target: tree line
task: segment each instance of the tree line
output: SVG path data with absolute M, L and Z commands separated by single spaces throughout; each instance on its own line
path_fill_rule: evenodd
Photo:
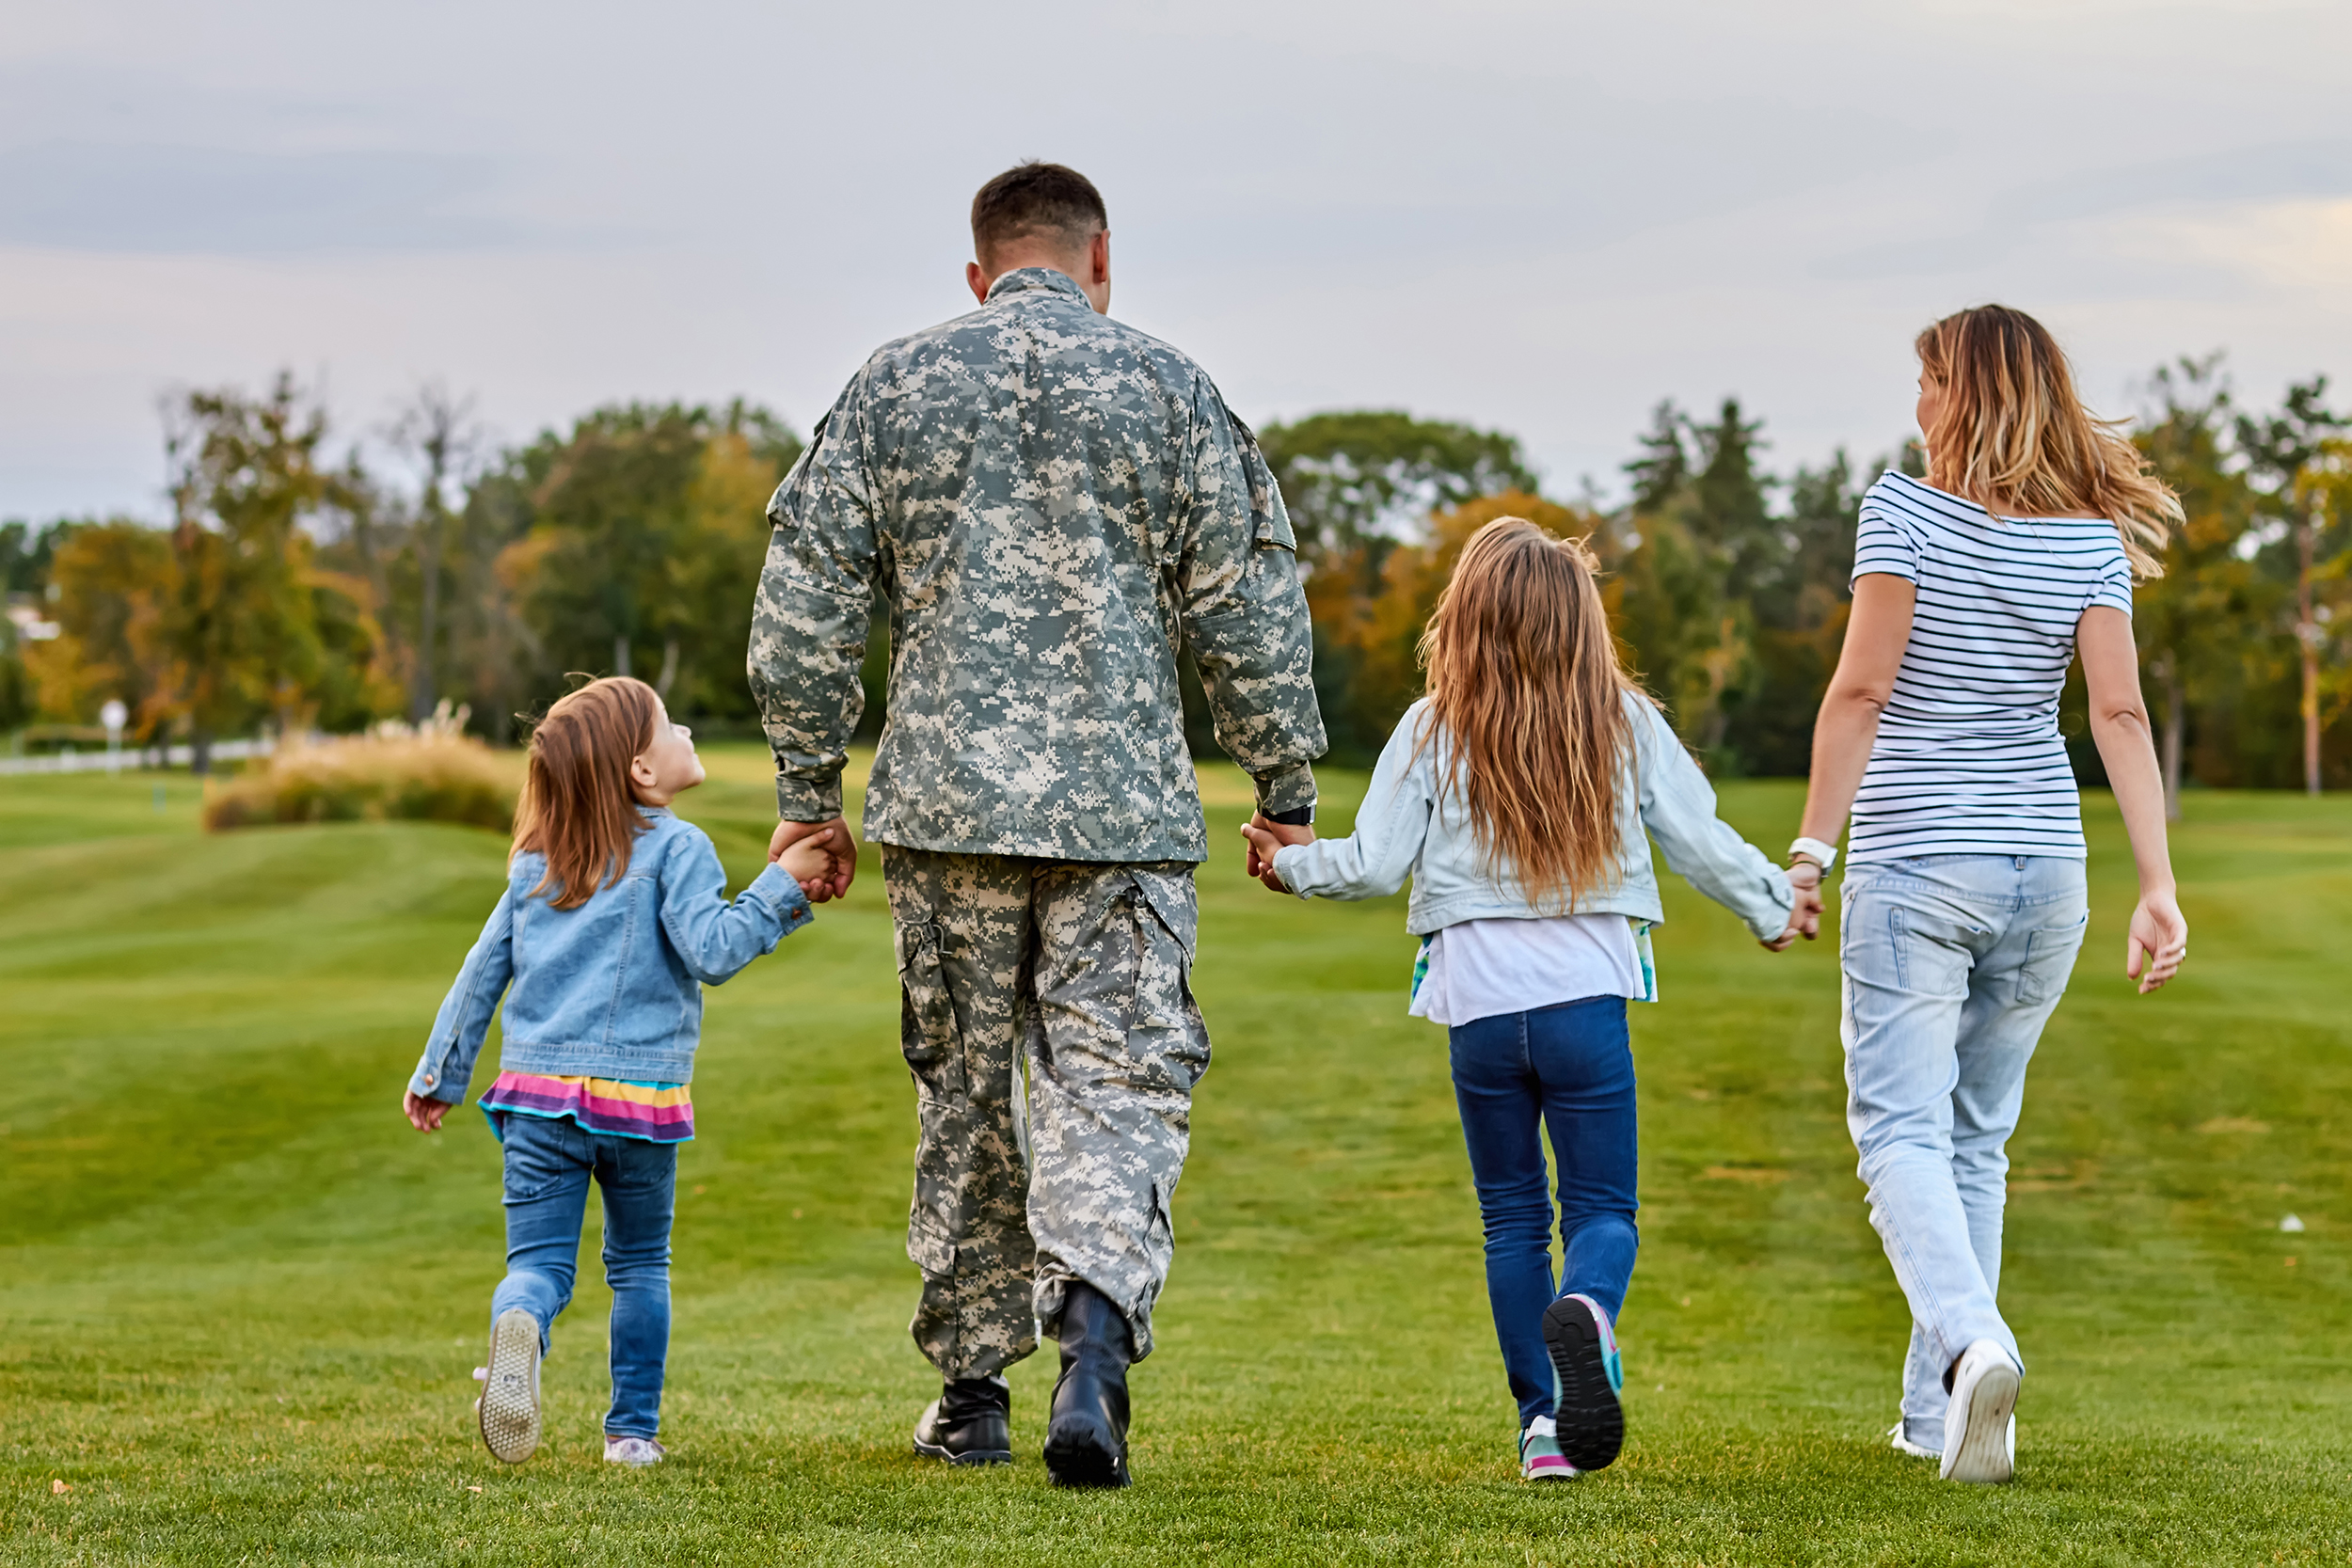
M 10 600 L 0 640 L 0 726 L 38 738 L 88 725 L 108 698 L 126 705 L 134 742 L 181 736 L 196 745 L 253 729 L 347 731 L 462 704 L 480 734 L 504 743 L 579 673 L 632 673 L 658 686 L 674 711 L 723 735 L 756 732 L 741 666 L 771 492 L 803 445 L 783 420 L 754 405 L 614 404 L 503 450 L 485 440 L 464 404 L 428 386 L 372 442 L 336 447 L 326 411 L 289 376 L 255 396 L 229 389 L 186 392 L 167 405 L 170 523 L 119 519 L 0 524 L 0 573 Z M 1264 427 L 1259 436 L 1292 510 L 1315 627 L 1317 685 L 1337 761 L 1366 761 L 1421 688 L 1413 646 L 1465 539 L 1487 518 L 1515 514 L 1593 545 L 1621 644 L 1682 736 L 1719 776 L 1803 774 L 1816 709 L 1842 641 L 1859 496 L 1883 467 L 1922 472 L 1915 440 L 1858 467 L 1845 453 L 1778 475 L 1767 467 L 1761 422 L 1731 398 L 1705 418 L 1663 403 L 1633 443 L 1622 502 L 1548 497 L 1512 436 L 1391 411 L 1329 412 Z M 2187 518 L 2135 610 L 2146 683 L 2169 786 L 2340 786 L 2352 780 L 2344 717 L 2352 698 L 2344 611 L 2352 601 L 2352 432 L 2315 377 L 2264 411 L 2240 407 L 2215 356 L 2158 370 L 2134 437 L 2184 499 Z M 866 666 L 870 732 L 882 716 L 887 628 L 878 621 Z M 1186 674 L 1188 722 L 1199 750 L 1214 751 L 1196 681 Z M 2086 731 L 2078 679 L 2061 715 L 2071 740 Z M 2076 744 L 2077 770 L 2101 783 L 2095 752 Z

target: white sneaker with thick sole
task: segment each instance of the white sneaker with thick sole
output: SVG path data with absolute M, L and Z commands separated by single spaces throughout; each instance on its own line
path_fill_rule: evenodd
M 1905 1434 L 1905 1424 L 1900 1418 L 1887 1431 L 1891 1448 L 1908 1457 L 1922 1459 L 1940 1460 L 1941 1450 L 1932 1449 L 1910 1441 Z
M 2002 1483 L 2012 1479 L 2014 1461 L 2012 1417 L 2023 1371 L 2001 1346 L 1987 1338 L 1970 1344 L 1956 1368 L 1945 1425 L 1946 1444 L 1939 1473 L 1943 1479 L 1974 1483 Z
M 1891 1449 L 1908 1457 L 1941 1461 L 1942 1451 L 1915 1443 L 1906 1437 L 1904 1421 L 1899 1420 L 1887 1430 Z M 2005 1449 L 2013 1469 L 2016 1439 L 2016 1419 L 2013 1413 L 2009 1419 L 2005 1440 Z
M 485 1386 L 477 1405 L 481 1433 L 489 1451 L 503 1463 L 519 1464 L 532 1457 L 540 1439 L 540 1330 L 530 1312 L 516 1307 L 501 1314 L 493 1325 L 487 1367 L 477 1372 Z
M 632 1435 L 616 1437 L 608 1435 L 605 1441 L 604 1459 L 609 1463 L 638 1466 L 654 1465 L 661 1462 L 666 1453 L 664 1447 L 654 1439 Z

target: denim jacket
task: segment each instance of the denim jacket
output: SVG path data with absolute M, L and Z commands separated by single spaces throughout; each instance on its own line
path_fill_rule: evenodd
M 1439 794 L 1441 735 L 1416 758 L 1414 741 L 1427 700 L 1410 706 L 1382 751 L 1350 837 L 1281 847 L 1273 867 L 1285 885 L 1301 896 L 1358 899 L 1392 895 L 1412 875 L 1406 928 L 1419 936 L 1478 918 L 1534 918 L 1553 912 L 1618 913 L 1653 923 L 1662 922 L 1662 909 L 1645 829 L 1656 836 L 1669 865 L 1701 892 L 1739 915 L 1760 941 L 1784 931 L 1794 896 L 1785 873 L 1717 817 L 1714 792 L 1654 704 L 1629 692 L 1626 700 L 1635 747 L 1617 794 L 1619 863 L 1613 883 L 1589 892 L 1566 912 L 1533 908 L 1507 864 L 1491 874 L 1459 796 Z
M 731 903 L 724 896 L 725 876 L 708 836 L 663 808 L 642 808 L 649 825 L 635 837 L 627 872 L 574 910 L 555 911 L 547 893 L 532 893 L 547 870 L 544 856 L 528 852 L 514 857 L 507 885 L 443 1003 L 408 1088 L 419 1097 L 461 1101 L 493 1016 L 505 996 L 501 1064 L 508 1070 L 670 1084 L 690 1082 L 702 1015 L 701 984 L 722 984 L 814 917 L 796 879 L 771 863 Z

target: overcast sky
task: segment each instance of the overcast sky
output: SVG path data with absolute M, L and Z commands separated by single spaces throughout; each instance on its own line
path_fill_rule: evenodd
M 157 396 L 174 386 L 260 385 L 280 366 L 320 384 L 343 431 L 368 436 L 421 378 L 470 394 L 495 435 L 514 441 L 607 400 L 754 397 L 804 430 L 877 342 L 963 310 L 970 192 L 1024 156 L 1070 162 L 1102 186 L 1113 216 L 1115 314 L 1192 352 L 1253 421 L 1343 406 L 1397 406 L 1514 432 L 1559 495 L 1589 474 L 1607 488 L 1661 397 L 1702 410 L 1735 393 L 1766 420 L 1773 465 L 1884 451 L 1910 430 L 1911 336 L 1943 311 L 1995 298 L 2036 312 L 2069 344 L 2094 402 L 2123 414 L 2156 362 L 2226 347 L 2242 396 L 2270 402 L 2289 379 L 2326 370 L 2352 385 L 2352 5 L 2244 0 L 1723 4 L 1194 0 L 1179 5 L 412 3 L 245 0 L 237 5 L 0 2 L 0 517 L 163 509 Z

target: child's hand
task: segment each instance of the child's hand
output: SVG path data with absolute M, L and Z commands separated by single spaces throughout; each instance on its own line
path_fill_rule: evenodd
M 1247 871 L 1273 892 L 1285 893 L 1289 891 L 1274 870 L 1274 859 L 1279 848 L 1288 845 L 1313 842 L 1314 835 L 1311 827 L 1282 827 L 1254 818 L 1240 829 L 1248 845 Z
M 1820 870 L 1812 861 L 1799 859 L 1791 863 L 1787 871 L 1794 895 L 1786 928 L 1777 938 L 1760 942 L 1769 950 L 1776 953 L 1787 950 L 1800 935 L 1807 941 L 1817 940 L 1823 902 L 1820 891 Z
M 830 825 L 818 832 L 795 839 L 777 855 L 773 863 L 800 883 L 804 895 L 818 902 L 834 895 L 836 879 L 846 885 L 847 879 L 839 877 L 841 854 L 835 841 L 841 831 Z
M 857 846 L 844 818 L 837 816 L 827 823 L 815 824 L 780 820 L 771 839 L 769 862 L 780 864 L 802 884 L 803 893 L 815 904 L 845 896 L 856 873 Z M 795 844 L 819 843 L 828 850 L 827 870 L 814 877 L 796 870 L 785 859 Z
M 404 1094 L 404 1112 L 414 1127 L 421 1132 L 430 1133 L 438 1131 L 444 1117 L 453 1102 L 421 1097 L 410 1091 Z

